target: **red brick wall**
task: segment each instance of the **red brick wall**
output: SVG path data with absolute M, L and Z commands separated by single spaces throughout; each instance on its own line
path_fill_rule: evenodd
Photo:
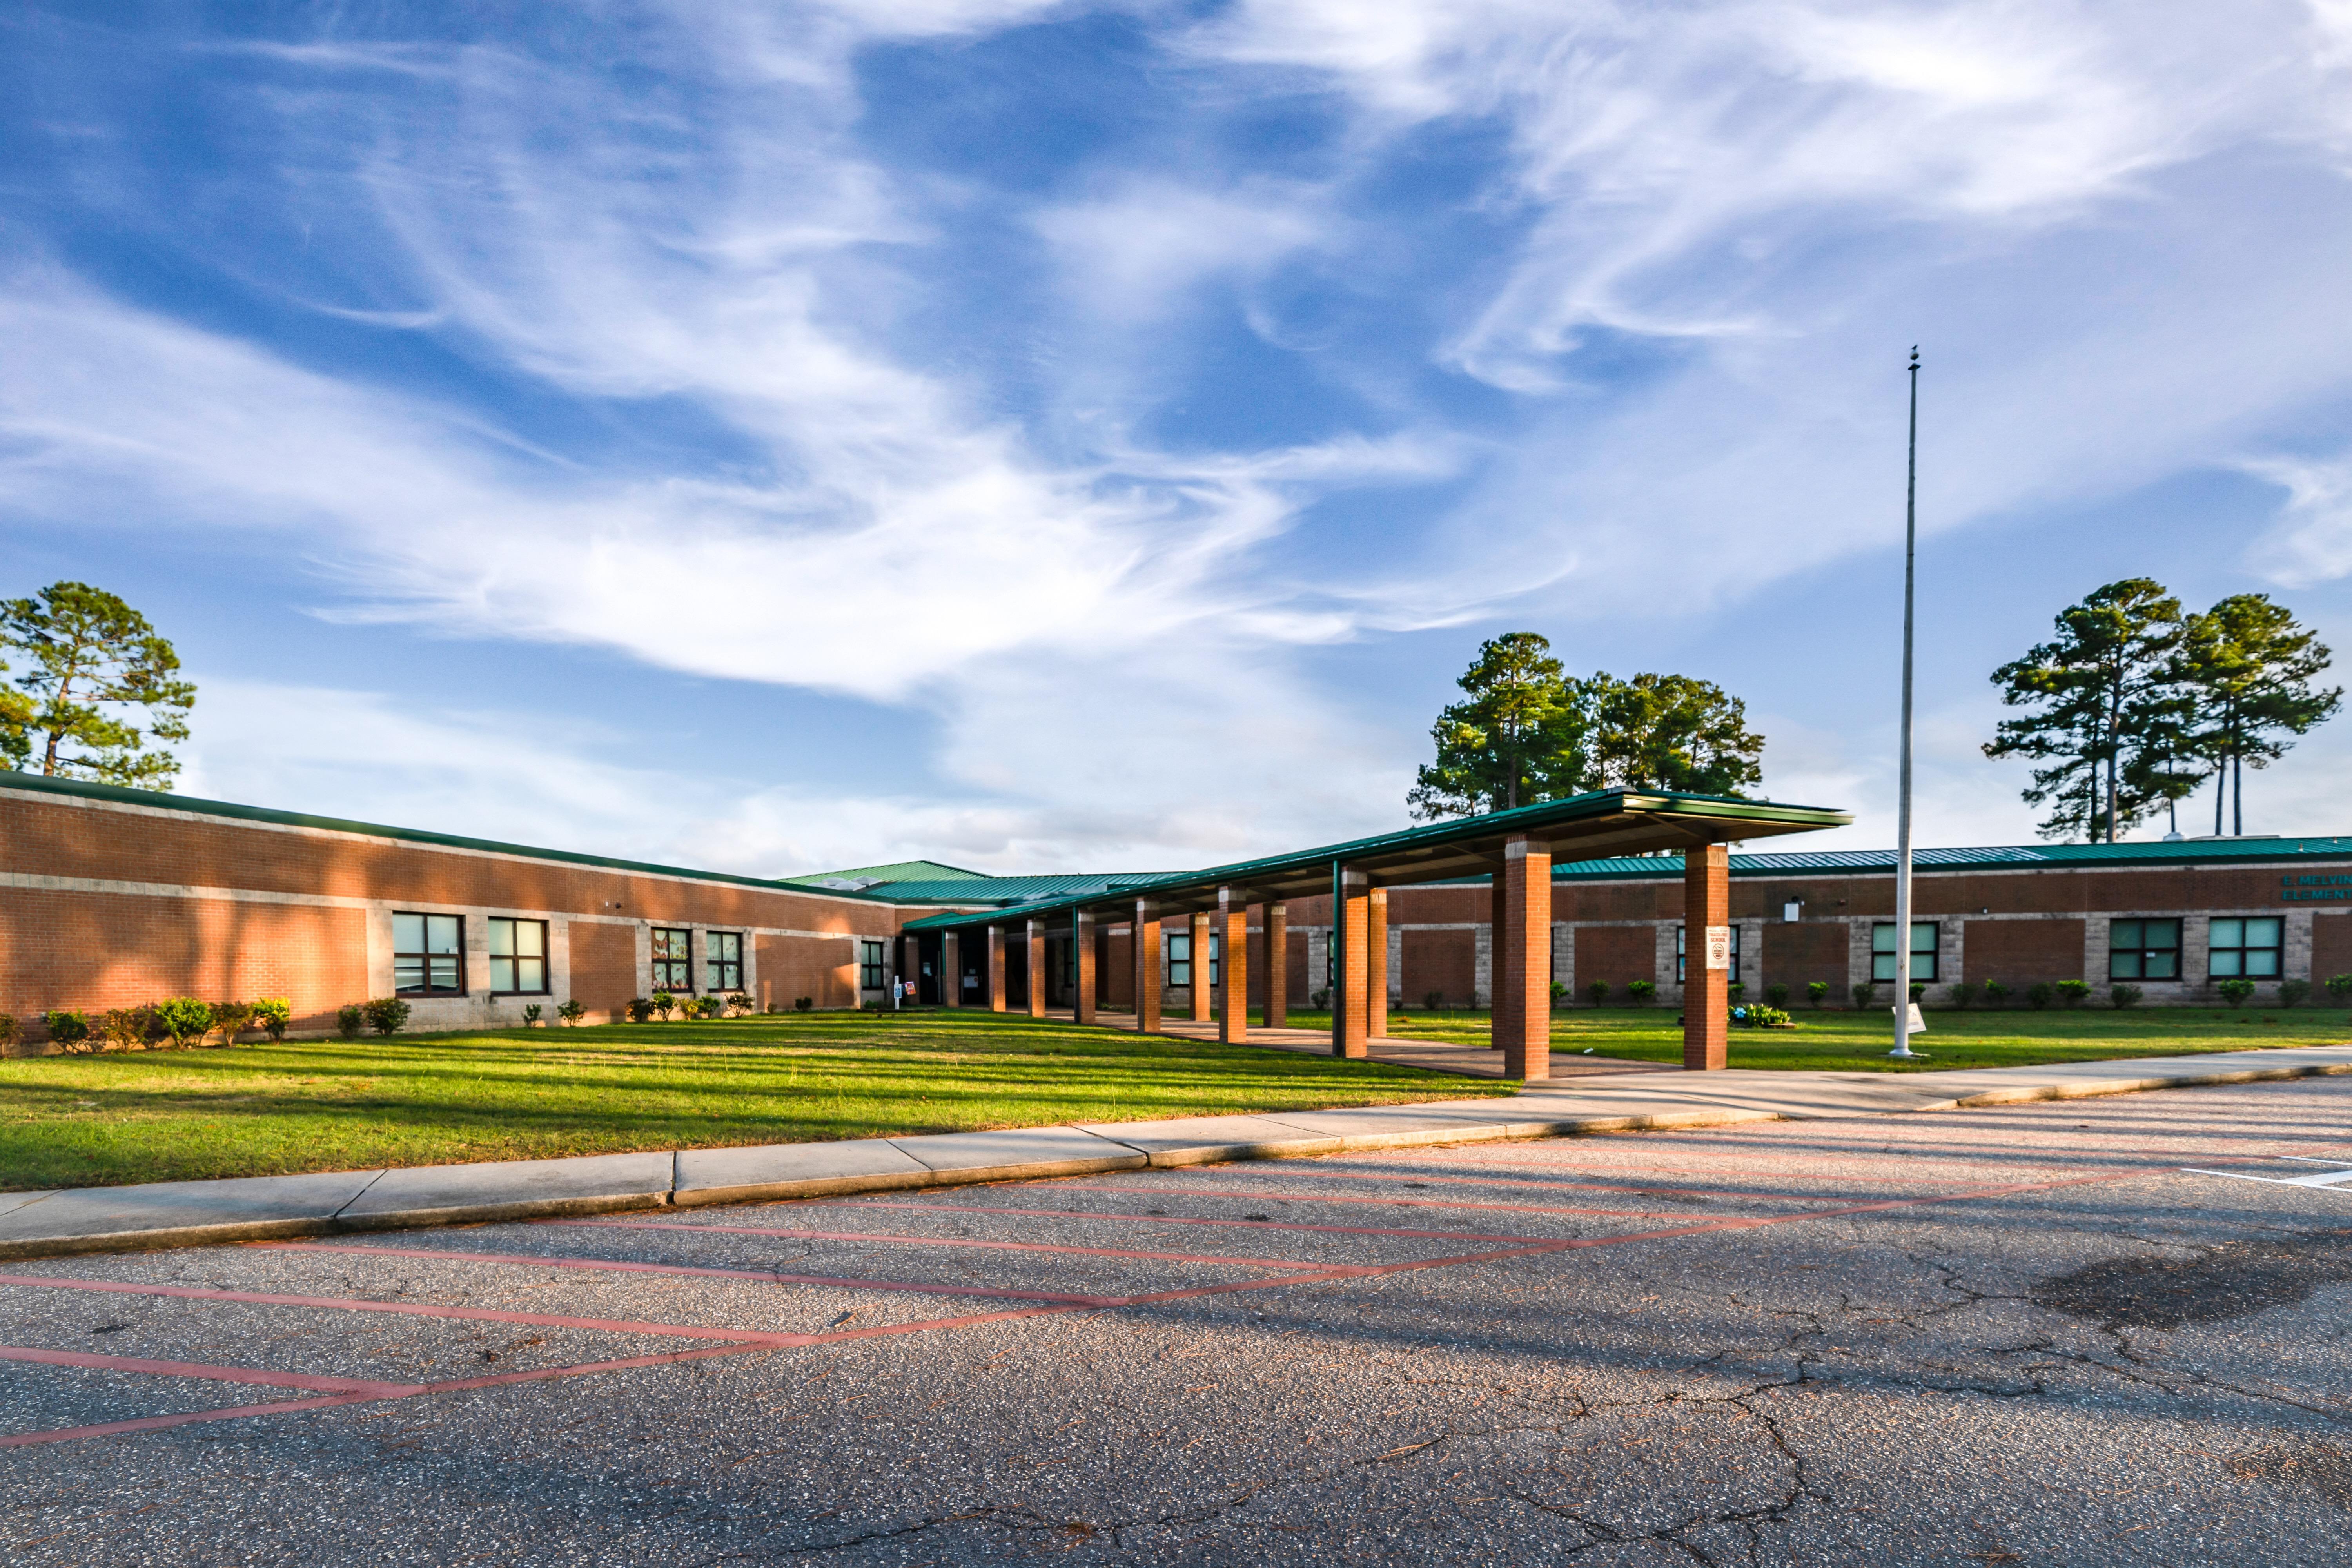
M 635 957 L 635 931 L 634 927 L 574 921 L 569 924 L 571 995 L 593 1014 L 610 1015 L 615 1021 L 625 1016 L 625 1004 L 637 994 L 640 982 Z
M 1442 990 L 1446 1005 L 1466 1006 L 1474 1003 L 1476 933 L 1471 930 L 1409 931 L 1402 931 L 1402 995 L 1408 1007 L 1419 1008 L 1431 990 Z
M 2312 960 L 2312 979 L 2315 994 L 2320 992 L 2327 979 L 2336 974 L 2352 973 L 2352 913 L 2321 913 L 2313 920 Z
M 1963 977 L 1971 981 L 1997 980 L 2016 993 L 2035 983 L 2084 978 L 2085 921 L 2077 918 L 2021 921 L 1974 920 L 1964 922 Z M 2096 976 L 2094 983 L 2104 983 L 2105 976 Z
M 1820 980 L 1829 984 L 1828 1002 L 1843 1006 L 1848 999 L 1849 927 L 1843 921 L 1816 920 L 1790 922 L 1771 920 L 1763 928 L 1761 967 L 1764 984 L 1780 984 L 1790 986 L 1792 999 L 1803 999 L 1808 983 Z
M 1585 988 L 1595 980 L 1605 981 L 1612 986 L 1612 1000 L 1622 1000 L 1623 984 L 1634 979 L 1664 980 L 1657 973 L 1657 947 L 1654 927 L 1580 926 L 1575 928 L 1573 994 L 1583 1000 Z

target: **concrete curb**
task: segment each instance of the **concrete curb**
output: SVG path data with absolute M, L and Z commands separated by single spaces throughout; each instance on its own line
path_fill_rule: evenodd
M 1712 1105 L 1519 1121 L 1463 1121 L 1496 1101 L 1469 1102 L 1454 1116 L 1433 1105 L 1421 1108 L 1448 1125 L 1192 1142 L 1141 1135 L 1148 1127 L 1181 1128 L 1183 1122 L 1134 1123 L 1131 1143 L 1106 1130 L 1121 1124 L 624 1155 L 68 1191 L 24 1195 L 0 1211 L 0 1261 L 207 1246 L 517 1220 L 898 1192 L 1127 1171 L 1628 1131 L 1708 1128 L 1754 1122 L 1940 1111 L 2352 1073 L 2352 1058 L 1988 1087 L 1949 1098 L 1893 1105 L 1800 1104 L 1801 1093 L 1787 1093 L 1783 1108 Z M 313 1202 L 312 1213 L 170 1221 L 174 1210 L 264 1206 L 319 1186 L 334 1203 Z M 144 1208 L 161 1222 L 74 1229 L 73 1211 Z M 1842 1089 L 1891 1087 L 1927 1076 L 1841 1075 Z M 386 1205 L 378 1189 L 409 1189 L 446 1200 Z M 1589 1100 L 1634 1097 L 1632 1086 L 1609 1091 L 1567 1091 Z M 20 1234 L 63 1215 L 68 1227 L 50 1234 Z M 1024 1148 L 1046 1157 L 992 1159 L 989 1153 Z M 666 1184 L 644 1185 L 659 1161 L 668 1166 Z M 1194 1121 L 1280 1122 L 1273 1116 Z M 452 1188 L 487 1188 L 457 1203 Z M 128 1219 L 129 1215 L 89 1213 L 90 1221 Z M 1289 1116 L 1346 1116 L 1348 1112 L 1306 1112 Z

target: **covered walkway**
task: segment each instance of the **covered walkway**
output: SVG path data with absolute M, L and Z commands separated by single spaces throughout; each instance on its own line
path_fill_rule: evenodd
M 1396 1050 L 1462 1048 L 1387 1039 L 1387 888 L 1485 877 L 1490 881 L 1494 963 L 1492 1029 L 1503 1077 L 1531 1081 L 1550 1079 L 1552 868 L 1555 862 L 1649 853 L 1678 854 L 1683 860 L 1690 947 L 1683 1067 L 1717 1070 L 1726 1065 L 1730 930 L 1727 846 L 1731 843 L 1848 825 L 1846 812 L 1704 795 L 1616 789 L 1281 856 L 1033 901 L 1013 909 L 950 911 L 907 923 L 908 973 L 920 971 L 913 954 L 929 936 L 940 942 L 943 1004 L 961 1005 L 967 951 L 981 978 L 980 1004 L 1004 1012 L 1016 990 L 1025 1012 L 1044 1018 L 1051 997 L 1047 942 L 1066 943 L 1074 1021 L 1097 1023 L 1097 927 L 1114 920 L 1131 928 L 1136 1026 L 1149 1033 L 1162 1030 L 1162 930 L 1180 920 L 1189 962 L 1221 952 L 1214 985 L 1190 984 L 1191 1022 L 1230 1042 L 1290 1045 L 1286 1023 L 1288 902 L 1328 899 L 1333 1025 L 1314 1045 L 1339 1057 L 1370 1060 L 1375 1039 Z M 1265 1025 L 1248 1026 L 1249 973 L 1255 963 L 1265 976 Z M 1007 962 L 1017 942 L 1023 973 L 1008 976 Z

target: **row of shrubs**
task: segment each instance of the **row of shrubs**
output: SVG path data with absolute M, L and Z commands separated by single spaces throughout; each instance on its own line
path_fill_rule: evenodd
M 742 1016 L 755 1011 L 755 1004 L 748 993 L 679 996 L 666 990 L 656 990 L 646 997 L 633 998 L 626 1006 L 627 1016 L 634 1023 L 646 1023 L 657 1017 L 667 1023 L 675 1013 L 688 1020 Z M 812 999 L 795 999 L 795 1010 L 807 1010 L 813 1006 Z
M 48 1040 L 68 1054 L 157 1048 L 189 1048 L 204 1045 L 216 1033 L 218 1046 L 235 1046 L 247 1031 L 265 1031 L 272 1040 L 282 1039 L 291 1019 L 290 1004 L 288 998 L 263 998 L 257 1002 L 207 1003 L 196 998 L 176 997 L 155 1003 L 91 1014 L 73 1009 L 50 1010 L 41 1016 Z M 15 1046 L 21 1029 L 16 1016 L 0 1013 L 0 1048 Z

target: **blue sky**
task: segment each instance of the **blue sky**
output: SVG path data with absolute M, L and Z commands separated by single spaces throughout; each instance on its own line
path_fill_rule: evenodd
M 1395 826 L 1433 713 L 1482 637 L 1538 629 L 1575 668 L 1682 670 L 1730 687 L 1768 737 L 1766 793 L 1856 811 L 1846 843 L 1891 840 L 1905 350 L 1925 348 L 1920 834 L 1931 845 L 2030 840 L 2019 771 L 1977 754 L 2000 711 L 1986 675 L 2098 583 L 2148 574 L 2192 603 L 2271 591 L 2352 652 L 2352 7 L 2308 3 L 1610 5 L 1469 0 L 1103 6 L 904 0 L 842 5 L 329 5 L 16 7 L 0 23 L 0 593 L 74 576 L 124 594 L 174 638 L 200 688 L 188 793 L 762 874 L 921 855 L 992 869 L 1170 868 Z M 2249 788 L 2250 831 L 2340 832 L 2352 725 L 2339 721 Z

